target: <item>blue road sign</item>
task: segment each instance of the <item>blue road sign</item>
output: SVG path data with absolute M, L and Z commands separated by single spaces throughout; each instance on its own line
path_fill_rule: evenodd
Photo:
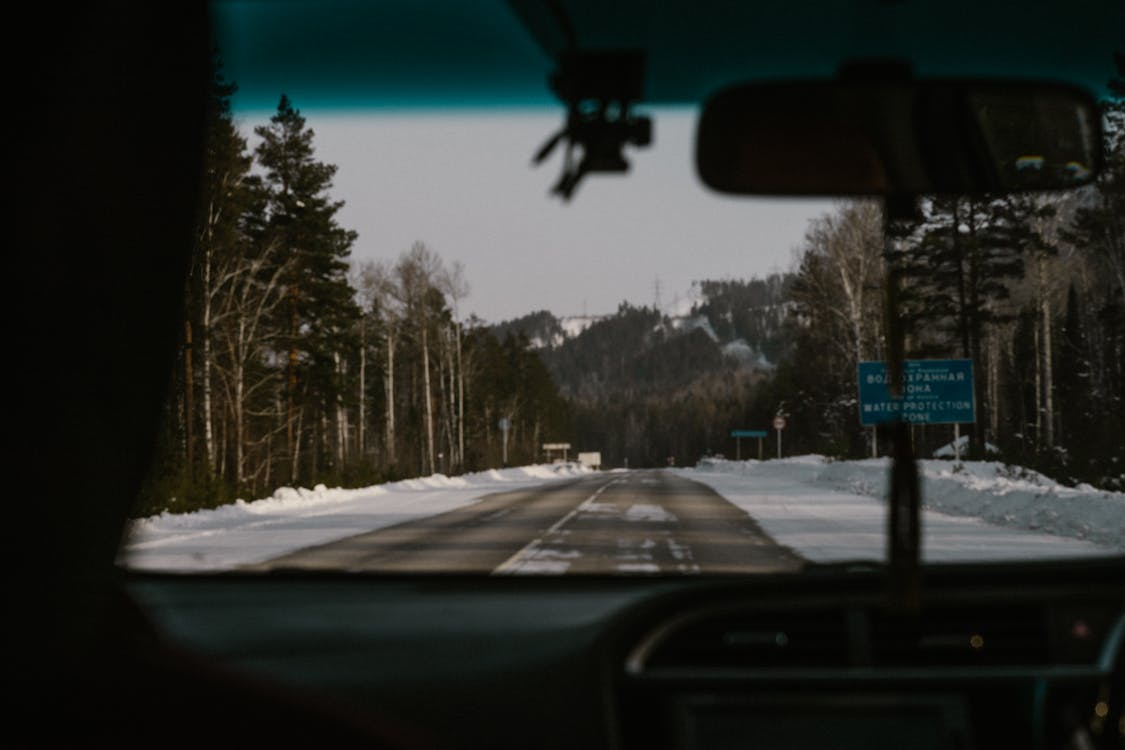
M 886 363 L 881 361 L 859 362 L 858 369 L 859 412 L 861 424 L 866 426 L 900 421 L 904 422 L 933 424 L 944 423 L 971 423 L 975 421 L 975 411 L 972 360 L 967 359 L 946 360 L 904 360 L 902 398 L 892 398 L 889 390 Z
M 767 436 L 767 432 L 763 430 L 731 430 L 730 436 L 738 438 L 742 437 L 753 438 L 763 438 Z

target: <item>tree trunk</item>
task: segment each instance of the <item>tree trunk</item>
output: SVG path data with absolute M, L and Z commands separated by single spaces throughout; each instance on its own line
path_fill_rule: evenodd
M 1037 451 L 1042 447 L 1043 441 L 1042 419 L 1043 411 L 1041 402 L 1042 392 L 1042 361 L 1039 321 L 1035 321 L 1033 325 L 1033 334 L 1035 358 L 1034 383 L 1035 387 L 1034 402 L 1036 438 L 1036 447 Z
M 953 229 L 952 242 L 957 265 L 957 284 L 959 319 L 959 327 L 961 336 L 962 356 L 966 358 L 971 358 L 969 317 L 967 305 L 965 282 L 964 247 L 960 239 L 960 229 L 959 202 L 955 202 L 952 214 Z
M 324 421 L 325 417 L 323 404 L 312 406 L 315 410 L 311 420 L 312 436 L 310 443 L 309 457 L 311 462 L 309 478 L 311 484 L 315 484 L 320 475 L 320 459 L 325 453 L 325 447 L 324 440 L 325 436 Z M 316 405 L 317 398 L 311 401 Z
M 217 475 L 221 478 L 225 479 L 227 475 L 228 425 L 228 416 L 225 410 L 219 424 L 219 439 L 217 442 Z
M 357 451 L 361 461 L 366 454 L 365 436 L 366 432 L 366 405 L 365 400 L 366 382 L 365 378 L 366 366 L 366 318 L 362 318 L 360 322 L 360 349 L 358 399 L 358 407 L 359 415 L 357 427 Z
M 232 406 L 234 413 L 234 449 L 235 479 L 236 487 L 241 491 L 244 480 L 244 407 L 243 403 L 244 381 L 244 370 L 241 356 L 233 363 L 234 375 L 234 397 Z
M 297 411 L 296 418 L 296 426 L 294 427 L 292 422 L 287 419 L 290 441 L 287 447 L 288 454 L 291 462 L 290 467 L 290 482 L 296 486 L 298 479 L 298 473 L 299 467 L 301 442 L 300 438 L 302 430 L 304 409 Z
M 1019 433 L 1021 450 L 1025 448 L 1027 443 L 1026 414 L 1026 405 L 1022 393 L 1024 379 L 1022 374 L 1015 374 L 1011 383 L 1012 390 L 1016 395 L 1015 401 L 1011 405 L 1012 410 L 1011 419 L 1015 428 L 1015 432 Z M 1015 366 L 1015 335 L 1005 337 L 1003 345 L 1003 362 L 1010 372 Z
M 212 398 L 211 308 L 212 302 L 211 278 L 212 272 L 212 252 L 209 243 L 202 262 L 203 276 L 202 343 L 202 357 L 203 371 L 202 375 L 204 435 L 208 472 L 214 476 L 216 470 L 216 457 L 213 427 Z
M 271 472 L 273 460 L 272 447 L 273 431 L 271 428 L 267 433 L 267 435 L 264 458 L 264 489 L 268 491 L 270 487 L 271 476 Z
M 194 457 L 193 453 L 194 445 L 193 422 L 194 416 L 193 393 L 194 389 L 193 374 L 193 344 L 191 320 L 185 320 L 184 361 L 184 411 L 185 447 L 185 457 L 188 480 L 194 477 Z
M 989 410 L 991 435 L 999 435 L 1000 400 L 1000 379 L 999 375 L 1000 369 L 1000 339 L 999 335 L 994 334 L 989 336 L 989 353 L 988 360 L 990 396 L 989 400 L 993 407 Z
M 424 403 L 425 411 L 426 453 L 428 461 L 428 473 L 435 473 L 435 456 L 433 410 L 430 379 L 428 328 L 423 320 L 422 329 L 422 355 Z
M 297 382 L 297 366 L 298 362 L 297 341 L 298 330 L 297 291 L 295 286 L 291 286 L 289 294 L 290 306 L 290 329 L 289 334 L 290 344 L 288 353 L 287 370 L 287 450 L 292 457 L 292 474 L 291 479 L 295 482 L 298 463 L 297 458 L 299 436 L 294 436 L 295 400 L 295 393 Z
M 444 440 L 445 446 L 438 458 L 442 459 L 438 470 L 443 473 L 447 473 L 448 462 L 452 459 L 452 431 L 450 417 L 449 400 L 452 396 L 448 387 L 447 368 L 448 361 L 447 352 L 450 347 L 444 335 L 439 340 L 442 344 L 437 353 L 437 369 L 436 378 L 438 386 L 438 398 L 437 429 L 441 432 L 437 439 L 438 443 Z
M 531 438 L 530 453 L 532 459 L 532 463 L 534 463 L 536 454 L 541 444 L 540 433 L 540 421 L 538 416 L 535 417 Z
M 970 452 L 971 458 L 984 458 L 986 436 L 982 425 L 988 422 L 989 406 L 982 397 L 984 392 L 981 374 L 982 354 L 981 347 L 982 327 L 979 311 L 979 286 L 980 282 L 979 251 L 976 240 L 975 212 L 970 201 L 968 223 L 969 233 L 968 304 L 969 315 L 968 320 L 970 357 L 974 368 L 974 399 L 976 406 L 975 422 L 972 427 Z
M 457 428 L 458 436 L 458 467 L 463 471 L 465 462 L 464 445 L 464 373 L 462 365 L 462 352 L 461 325 L 459 320 L 456 324 L 456 356 L 458 391 L 458 409 L 457 416 L 458 424 Z
M 448 450 L 448 460 L 446 464 L 447 468 L 455 466 L 459 461 L 456 448 L 456 371 L 454 357 L 454 343 L 447 339 L 446 358 L 448 376 L 447 387 L 447 415 L 443 421 L 446 425 Z M 450 327 L 449 334 L 453 335 L 454 329 Z
M 1047 448 L 1052 448 L 1054 444 L 1054 423 L 1053 394 L 1051 324 L 1051 314 L 1049 289 L 1046 280 L 1045 259 L 1041 254 L 1038 259 L 1038 270 L 1041 319 L 1043 331 L 1043 372 L 1044 440 Z
M 394 361 L 395 345 L 395 339 L 388 326 L 388 332 L 386 336 L 386 344 L 387 360 L 384 375 L 385 413 L 385 462 L 389 467 L 394 467 L 396 463 L 395 405 Z
M 335 369 L 338 380 L 334 401 L 336 429 L 336 457 L 337 471 L 342 472 L 345 463 L 347 435 L 347 417 L 343 402 L 343 391 L 342 386 L 344 379 L 345 365 L 338 352 L 333 352 Z
M 270 480 L 273 475 L 273 427 L 271 426 L 266 434 L 266 464 L 266 477 L 262 480 L 266 486 L 268 491 L 270 487 Z M 281 403 L 277 399 L 277 395 L 275 391 L 275 406 L 277 409 L 277 413 L 280 417 L 281 411 Z

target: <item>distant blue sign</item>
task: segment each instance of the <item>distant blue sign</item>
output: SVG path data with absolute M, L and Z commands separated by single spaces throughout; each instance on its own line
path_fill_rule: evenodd
M 946 360 L 904 360 L 902 398 L 891 398 L 886 363 L 881 361 L 859 362 L 858 367 L 859 412 L 862 426 L 898 422 L 934 424 L 947 423 L 975 423 L 975 411 L 972 361 L 968 359 Z
M 763 438 L 767 436 L 767 432 L 763 430 L 731 430 L 730 436 L 738 438 L 742 437 L 753 438 Z

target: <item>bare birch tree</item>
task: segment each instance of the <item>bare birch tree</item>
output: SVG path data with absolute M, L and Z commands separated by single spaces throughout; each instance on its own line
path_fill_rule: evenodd
M 276 372 L 273 368 L 261 368 L 261 374 L 252 383 L 247 380 L 248 370 L 255 364 L 263 362 L 277 334 L 267 328 L 271 313 L 284 298 L 281 280 L 285 270 L 284 264 L 273 264 L 272 246 L 256 258 L 232 257 L 222 269 L 216 290 L 219 303 L 213 323 L 217 340 L 223 344 L 224 358 L 215 362 L 216 368 L 226 385 L 228 408 L 232 423 L 232 442 L 235 485 L 241 487 L 246 481 L 245 451 L 247 441 L 246 422 L 248 403 L 262 391 L 274 383 Z M 267 269 L 273 267 L 273 272 L 267 274 Z

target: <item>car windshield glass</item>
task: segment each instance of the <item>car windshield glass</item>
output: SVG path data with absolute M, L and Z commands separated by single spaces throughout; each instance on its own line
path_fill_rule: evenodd
M 217 3 L 213 104 L 194 259 L 184 294 L 184 324 L 156 458 L 119 553 L 120 565 L 137 571 L 338 570 L 381 573 L 736 574 L 794 571 L 816 564 L 885 562 L 892 425 L 903 420 L 919 462 L 924 563 L 1117 556 L 1125 552 L 1125 320 L 1123 71 L 1104 58 L 1106 169 L 1093 185 L 1067 193 L 921 197 L 911 221 L 888 222 L 875 198 L 748 198 L 717 195 L 700 183 L 693 160 L 700 101 L 678 101 L 712 79 L 677 77 L 657 62 L 672 95 L 637 107 L 616 174 L 575 174 L 587 153 L 556 140 L 566 114 L 546 83 L 553 66 L 537 22 L 499 3 L 493 17 L 463 10 L 432 22 L 423 43 L 394 25 L 418 14 L 402 4 L 360 15 L 367 33 L 354 41 L 307 3 Z M 906 328 L 901 397 L 888 370 L 888 277 L 898 283 L 895 313 Z M 338 61 L 330 73 L 313 58 L 331 48 Z M 1036 169 L 1032 153 L 1015 167 Z

